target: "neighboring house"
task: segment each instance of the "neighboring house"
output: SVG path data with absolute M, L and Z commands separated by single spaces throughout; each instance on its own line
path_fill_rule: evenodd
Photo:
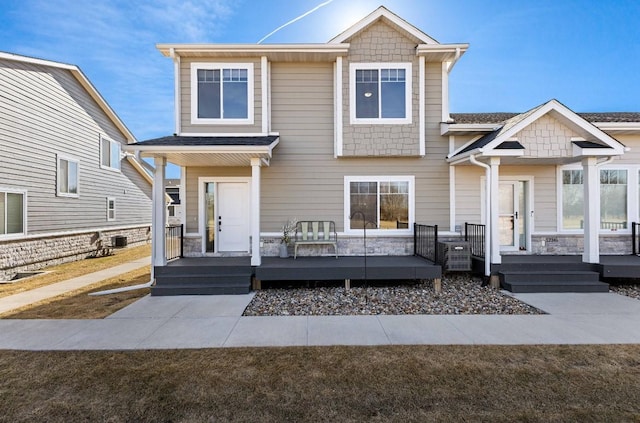
M 370 255 L 413 255 L 414 222 L 438 226 L 440 239 L 460 239 L 465 223 L 486 224 L 487 276 L 506 254 L 559 254 L 582 255 L 585 262 L 597 264 L 600 254 L 627 254 L 631 252 L 631 222 L 639 219 L 640 113 L 578 114 L 554 99 L 521 114 L 449 114 L 449 74 L 468 48 L 468 44 L 441 44 L 382 6 L 326 44 L 160 44 L 157 48 L 175 64 L 175 135 L 130 145 L 129 149 L 156 160 L 155 182 L 162 183 L 167 161 L 182 167 L 186 256 L 250 255 L 252 266 L 260 266 L 264 257 L 277 255 L 282 226 L 288 219 L 336 221 L 339 252 L 341 256 L 362 255 L 362 230 L 361 211 L 368 219 L 367 242 Z M 153 263 L 163 267 L 164 259 L 159 253 Z M 165 208 L 157 204 L 157 213 Z
M 165 183 L 166 187 L 165 190 L 170 199 L 167 211 L 167 225 L 179 225 L 183 223 L 183 209 L 181 201 L 181 183 L 180 179 L 166 179 Z
M 124 159 L 123 146 L 136 141 L 134 137 L 78 67 L 71 65 L 0 52 L 0 280 L 11 279 L 16 273 L 38 269 L 46 265 L 83 258 L 96 248 L 97 237 L 102 236 L 110 245 L 110 237 L 117 235 L 127 237 L 129 245 L 146 241 L 150 238 L 152 177 L 130 154 Z

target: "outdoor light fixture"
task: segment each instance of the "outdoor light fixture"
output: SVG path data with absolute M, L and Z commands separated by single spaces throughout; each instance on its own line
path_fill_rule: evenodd
M 370 92 L 365 92 L 364 95 L 366 98 L 370 98 L 372 95 L 372 93 Z

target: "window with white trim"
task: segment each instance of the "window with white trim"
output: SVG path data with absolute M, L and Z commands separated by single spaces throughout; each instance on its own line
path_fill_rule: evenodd
M 627 171 L 622 169 L 604 169 L 600 171 L 600 195 L 601 217 L 601 229 L 606 229 L 615 230 L 627 228 Z
M 403 124 L 411 123 L 411 101 L 412 97 L 411 82 L 411 63 L 351 63 L 350 68 L 350 103 L 351 123 L 380 124 L 390 124 L 394 123 Z
M 394 231 L 398 233 L 409 233 L 413 224 L 414 196 L 414 176 L 376 176 L 374 177 L 345 177 L 345 231 L 362 229 L 365 221 L 367 225 L 367 230 L 380 233 L 390 233 Z
M 0 188 L 0 237 L 14 235 L 18 235 L 25 234 L 26 208 L 26 191 L 21 191 L 10 189 L 4 189 Z
M 116 199 L 113 197 L 107 197 L 106 201 L 107 207 L 107 221 L 115 221 L 116 219 Z
M 101 136 L 100 139 L 100 164 L 101 168 L 113 170 L 120 171 L 120 165 L 121 147 L 120 143 Z
M 627 169 L 600 169 L 600 229 L 607 230 L 622 230 L 628 228 L 627 206 L 628 198 Z M 584 226 L 584 186 L 582 169 L 562 169 L 562 230 L 581 230 Z
M 191 68 L 191 123 L 217 124 L 253 124 L 253 63 L 192 63 Z
M 57 196 L 78 197 L 79 193 L 79 161 L 71 158 L 60 155 L 57 156 Z

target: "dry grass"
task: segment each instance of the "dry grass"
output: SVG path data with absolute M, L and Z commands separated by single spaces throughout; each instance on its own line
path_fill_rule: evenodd
M 47 273 L 28 278 L 23 281 L 7 284 L 0 284 L 0 297 L 3 297 L 40 287 L 105 269 L 112 267 L 137 259 L 150 256 L 151 252 L 150 244 L 141 246 L 115 250 L 113 255 L 109 256 L 82 260 L 49 267 L 44 269 Z
M 147 266 L 115 277 L 104 280 L 80 289 L 73 291 L 20 308 L 0 315 L 0 318 L 13 319 L 101 319 L 121 309 L 149 293 L 149 288 L 140 289 L 126 292 L 97 296 L 88 296 L 89 293 L 145 283 L 150 280 L 150 270 Z
M 82 421 L 118 421 L 315 422 L 425 422 L 514 422 L 611 422 L 640 422 L 640 346 L 524 346 L 512 347 L 460 346 L 394 346 L 390 347 L 329 347 L 187 350 L 116 352 L 0 352 L 0 422 L 40 421 L 57 422 Z

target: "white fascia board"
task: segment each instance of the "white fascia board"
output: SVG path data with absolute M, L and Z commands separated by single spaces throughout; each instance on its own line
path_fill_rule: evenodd
M 623 153 L 615 151 L 615 149 L 609 148 L 582 148 L 575 144 L 573 144 L 572 152 L 574 157 L 579 157 L 602 156 L 611 156 L 622 155 Z
M 610 132 L 623 131 L 636 132 L 634 131 L 640 132 L 640 122 L 593 122 L 592 124 L 598 128 L 603 131 Z
M 350 43 L 326 44 L 321 44 L 316 44 L 156 44 L 156 48 L 166 57 L 170 57 L 172 50 L 175 54 L 186 55 L 193 53 L 236 53 L 239 55 L 264 55 L 270 53 L 316 53 L 347 54 L 349 49 Z
M 515 157 L 522 156 L 524 152 L 524 149 L 493 149 L 490 153 L 490 155 L 486 155 L 483 153 L 478 156 L 480 157 Z
M 78 70 L 78 67 L 74 65 L 42 59 L 4 52 L 0 52 L 0 59 L 2 59 L 14 61 L 52 67 L 69 70 Z
M 416 56 L 422 56 L 433 55 L 445 57 L 446 56 L 452 59 L 459 53 L 458 59 L 466 52 L 470 45 L 466 43 L 460 43 L 458 44 L 419 44 L 416 48 Z
M 258 147 L 254 146 L 154 146 L 150 145 L 146 146 L 142 145 L 133 145 L 127 146 L 127 150 L 132 151 L 139 151 L 143 153 L 159 153 L 163 154 L 172 153 L 197 153 L 204 154 L 208 153 L 255 154 L 271 154 L 272 149 L 277 145 L 277 141 L 276 141 L 268 146 L 262 146 Z
M 127 155 L 126 157 L 127 159 L 130 163 L 143 177 L 151 186 L 153 183 L 153 179 L 151 174 L 149 174 L 143 165 L 133 156 Z
M 448 158 L 454 158 L 458 152 L 459 152 L 463 150 L 475 142 L 483 136 L 481 135 L 477 135 L 479 136 L 474 137 L 464 144 L 450 153 L 447 157 Z M 474 149 L 473 151 L 465 153 L 465 155 L 458 156 L 461 157 L 467 155 L 467 153 L 473 154 L 475 152 L 481 151 L 481 149 Z
M 456 133 L 465 132 L 478 132 L 487 133 L 499 129 L 501 125 L 497 125 L 492 123 L 488 124 L 460 124 L 441 122 L 441 135 L 448 135 Z

